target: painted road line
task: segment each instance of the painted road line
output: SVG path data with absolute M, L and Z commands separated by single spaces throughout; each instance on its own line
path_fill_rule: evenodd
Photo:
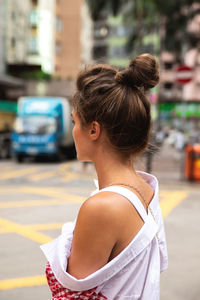
M 26 178 L 30 181 L 37 181 L 52 178 L 50 177 L 55 177 L 60 175 L 58 171 L 48 171 L 46 172 L 40 173 L 29 176 Z
M 12 279 L 0 281 L 0 289 L 3 290 L 19 288 L 27 287 L 31 287 L 37 285 L 42 285 L 46 284 L 46 281 L 45 276 L 41 275 L 33 277 L 17 278 L 19 279 Z M 160 196 L 163 198 L 160 203 L 161 209 L 163 216 L 163 218 L 166 218 L 174 208 L 178 206 L 188 195 L 188 193 L 187 192 L 175 191 L 171 192 L 171 191 L 164 194 L 164 193 Z M 19 234 L 19 233 L 21 234 L 22 233 L 17 230 L 13 230 L 14 223 L 9 222 L 11 221 L 7 221 L 9 226 L 5 226 L 7 224 L 1 222 L 2 219 L 0 219 L 0 226 L 4 226 L 7 228 Z M 24 237 L 25 226 L 22 226 L 17 224 L 18 226 L 23 227 L 22 234 Z M 33 229 L 29 228 L 29 232 L 34 231 L 32 232 L 36 232 Z
M 7 165 L 6 167 L 2 167 L 1 163 L 0 162 L 0 167 L 1 173 L 6 172 L 9 170 L 13 170 L 13 165 L 8 165 L 10 166 Z
M 60 164 L 59 166 L 59 170 L 61 170 L 63 172 L 70 171 L 70 168 L 74 165 L 74 161 L 70 161 L 72 162 L 65 162 Z
M 69 162 L 71 163 L 62 163 L 59 168 L 60 172 L 62 178 L 61 179 L 62 182 L 68 182 L 76 179 L 81 177 L 81 176 L 80 172 L 75 172 L 69 169 L 74 165 L 74 162 Z
M 4 186 L 0 186 L 0 195 L 4 194 L 6 195 L 15 194 L 15 196 L 18 192 L 18 187 L 14 187 L 6 186 L 8 187 Z
M 64 200 L 67 202 L 80 202 L 83 197 L 73 195 L 62 192 L 60 188 L 50 188 L 52 187 L 45 188 L 31 187 L 25 186 L 23 187 L 19 187 L 19 192 L 31 194 L 37 194 L 55 198 Z
M 20 235 L 31 240 L 40 244 L 42 244 L 50 242 L 52 239 L 52 238 L 48 236 L 38 232 L 32 229 L 28 228 L 27 227 L 14 222 L 10 221 L 6 219 L 0 218 L 0 226 L 1 226 L 6 229 L 10 230 L 15 233 Z
M 62 182 L 69 182 L 76 179 L 80 178 L 80 174 L 72 173 L 66 173 L 61 179 Z
M 33 230 L 40 231 L 50 230 L 54 229 L 58 229 L 62 228 L 62 227 L 64 223 L 49 223 L 45 224 L 38 224 L 24 225 Z
M 63 223 L 50 223 L 46 224 L 35 224 L 27 225 L 23 225 L 25 228 L 30 229 L 36 231 L 43 231 L 50 230 L 61 229 L 63 225 Z M 1 228 L 0 229 L 0 234 L 11 233 L 13 232 L 12 229 L 8 229 L 8 228 L 3 227 Z
M 183 200 L 187 198 L 188 194 L 187 192 L 181 191 L 172 191 L 165 193 L 165 195 L 161 201 L 160 204 L 161 209 L 163 218 L 165 218 L 170 214 L 172 210 L 180 204 Z
M 26 277 L 14 279 L 2 280 L 0 282 L 0 290 L 6 290 L 18 288 L 25 287 L 38 286 L 47 284 L 46 276 L 44 275 L 40 275 L 38 276 Z
M 1 200 L 1 195 L 7 195 L 19 193 L 21 191 L 18 189 L 24 188 L 20 186 L 15 186 L 3 185 L 5 186 L 0 186 L 0 202 Z M 91 193 L 91 192 L 95 190 L 95 186 L 91 187 L 84 186 L 82 187 L 75 187 L 77 195 L 78 194 L 83 194 L 83 192 L 87 195 L 89 196 Z M 54 187 L 54 191 L 55 189 L 56 193 L 58 192 L 62 192 L 64 195 L 67 191 L 67 193 L 66 195 L 70 194 L 71 196 L 74 192 L 74 186 L 68 186 L 65 188 L 58 188 Z M 36 189 L 39 187 L 31 187 L 32 188 Z M 41 195 L 44 195 L 44 191 L 43 189 L 43 194 Z M 30 186 L 24 186 L 26 187 L 30 187 Z M 51 186 L 50 189 L 52 189 Z M 85 198 L 87 197 L 86 195 Z M 39 194 L 38 192 L 37 194 Z M 46 187 L 45 188 L 46 190 Z
M 0 202 L 0 209 L 3 208 L 14 208 L 29 207 L 48 206 L 54 206 L 67 205 L 71 203 L 81 203 L 83 202 L 85 198 L 78 196 L 77 196 L 66 194 L 66 198 L 65 200 L 59 199 L 38 200 L 32 200 L 18 201 Z
M 24 169 L 15 170 L 7 172 L 6 172 L 0 175 L 0 180 L 4 180 L 18 177 L 28 175 L 28 174 L 36 172 L 39 169 L 35 168 L 26 168 Z

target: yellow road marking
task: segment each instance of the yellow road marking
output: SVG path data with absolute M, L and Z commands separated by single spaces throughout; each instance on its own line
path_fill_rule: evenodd
M 13 166 L 11 165 L 3 167 L 1 165 L 1 172 L 8 171 L 9 170 L 13 170 Z
M 58 171 L 49 171 L 41 173 L 40 173 L 29 176 L 28 175 L 28 180 L 31 181 L 37 181 L 46 179 L 60 175 Z
M 70 161 L 72 162 L 66 162 L 62 163 L 59 165 L 59 169 L 64 172 L 69 171 L 70 171 L 71 166 L 74 164 L 74 161 Z
M 10 230 L 15 233 L 20 235 L 31 240 L 40 244 L 42 244 L 50 242 L 53 239 L 46 235 L 45 235 L 27 227 L 11 221 L 1 218 L 0 219 L 0 226 L 1 226 L 6 229 Z
M 162 213 L 163 218 L 166 218 L 175 207 L 177 206 L 187 197 L 188 193 L 183 191 L 172 191 L 165 193 L 164 198 L 164 199 L 161 200 L 160 205 Z
M 68 173 L 66 173 L 61 180 L 67 182 L 71 181 L 75 179 L 80 178 L 80 174 L 70 173 L 66 174 Z
M 14 178 L 27 175 L 28 174 L 32 173 L 37 171 L 37 168 L 28 168 L 24 169 L 15 170 L 7 172 L 6 172 L 0 175 L 0 180 L 4 180 L 12 178 Z
M 81 196 L 74 195 L 65 193 L 59 188 L 55 188 L 50 187 L 46 188 L 42 187 L 42 188 L 27 186 L 22 186 L 18 188 L 18 192 L 22 192 L 23 193 L 41 195 L 46 196 L 52 198 L 56 198 L 54 199 L 40 200 L 36 200 L 14 201 L 6 201 L 0 202 L 0 208 L 8 208 L 21 207 L 42 206 L 61 205 L 65 205 L 71 203 L 79 203 L 83 202 L 85 198 Z M 9 188 L 0 188 L 0 193 L 6 193 L 14 192 L 14 188 L 9 190 Z M 16 189 L 15 192 L 16 194 Z
M 82 197 L 64 193 L 65 192 L 61 192 L 60 188 L 50 188 L 52 187 L 44 188 L 39 188 L 24 186 L 26 187 L 21 187 L 20 186 L 19 191 L 21 191 L 24 193 L 33 194 L 37 194 L 46 196 L 50 197 L 57 198 L 70 202 L 77 202 L 78 197 L 80 203 L 80 198 L 83 199 Z M 69 197 L 69 200 L 67 200 L 67 197 Z
M 78 178 L 80 178 L 81 174 L 78 172 L 74 172 L 70 170 L 71 166 L 75 163 L 73 162 L 69 162 L 71 163 L 66 162 L 68 163 L 63 163 L 61 164 L 59 169 L 62 174 L 62 178 L 61 180 L 65 182 L 68 182 Z
M 48 206 L 50 206 L 67 205 L 70 203 L 79 203 L 83 202 L 85 198 L 79 196 L 69 195 L 67 193 L 65 201 L 61 199 L 43 200 L 31 200 L 21 201 L 17 201 L 1 202 L 0 204 L 0 208 L 10 208 L 27 207 Z
M 63 204 L 67 204 L 70 202 L 65 202 L 62 200 L 56 199 L 54 200 L 33 200 L 17 201 L 1 202 L 0 204 L 0 208 L 9 208 L 26 207 L 43 206 L 47 206 Z
M 44 275 L 40 275 L 38 276 L 26 277 L 14 279 L 4 280 L 0 281 L 0 290 L 5 290 L 19 288 L 24 287 L 37 286 L 44 285 L 47 283 L 46 276 Z
M 56 229 L 60 229 L 63 225 L 63 223 L 50 223 L 46 224 L 40 224 L 26 225 L 27 227 L 32 229 L 35 230 L 40 231 L 47 230 Z
M 23 225 L 24 227 L 25 228 L 38 231 L 42 231 L 56 229 L 60 229 L 62 227 L 63 223 L 51 223 L 47 224 L 35 224 L 27 225 Z M 7 228 L 3 227 L 1 228 L 0 229 L 0 234 L 11 233 L 14 231 L 10 228 Z
M 166 190 L 161 190 L 160 192 L 159 190 L 159 194 L 162 198 L 162 196 L 166 196 L 171 192 Z
M 0 218 L 0 226 L 4 226 L 2 230 L 6 230 L 18 233 L 37 242 L 44 243 L 44 239 L 50 240 L 52 239 L 48 237 L 40 234 L 35 231 L 38 230 L 45 230 L 50 229 L 61 226 L 61 224 L 43 224 L 29 225 L 23 226 L 16 223 L 5 220 Z M 160 195 L 162 199 L 160 203 L 163 218 L 166 218 L 175 207 L 177 206 L 187 197 L 188 193 L 180 191 L 172 191 L 168 192 L 164 191 L 161 191 Z M 46 284 L 46 279 L 44 275 L 38 275 L 40 276 L 27 277 L 14 279 L 4 280 L 0 281 L 0 290 L 5 290 L 17 288 L 28 287 Z M 50 191 L 43 188 L 40 192 L 46 195 L 49 194 Z M 31 188 L 27 188 L 26 192 L 30 192 Z M 62 193 L 60 196 L 63 197 Z
M 15 196 L 18 191 L 18 187 L 13 188 L 11 187 L 4 187 L 6 186 L 2 187 L 1 185 L 0 190 L 0 194 L 4 194 L 8 195 L 9 194 L 10 196 L 11 192 L 13 194 L 14 192 Z

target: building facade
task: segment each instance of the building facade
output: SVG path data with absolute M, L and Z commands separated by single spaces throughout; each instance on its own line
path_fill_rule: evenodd
M 75 78 L 82 64 L 88 64 L 92 59 L 92 23 L 90 18 L 88 9 L 84 0 L 78 0 L 74 1 L 66 0 L 56 0 L 56 11 L 55 15 L 56 19 L 55 42 L 55 69 L 54 73 L 56 77 L 71 79 Z
M 30 9 L 30 1 L 24 1 L 23 3 L 19 0 L 13 1 L 15 0 L 4 0 L 6 18 L 5 19 L 4 29 L 6 45 L 6 63 L 11 64 L 19 64 L 23 63 L 26 59 L 27 55 L 28 25 L 28 20 L 27 20 Z
M 178 62 L 176 56 L 172 53 L 166 52 L 162 52 L 160 58 L 161 74 L 159 98 L 159 110 L 161 123 L 170 127 L 177 128 L 185 131 L 189 138 L 192 133 L 200 130 L 200 4 L 197 3 L 191 6 L 187 15 L 194 16 L 189 19 L 186 32 L 187 38 L 187 42 L 183 43 L 182 50 Z M 191 80 L 184 84 L 180 84 L 177 80 L 178 75 L 177 70 L 181 65 L 185 65 L 191 68 L 190 74 Z
M 30 64 L 41 65 L 41 69 L 45 72 L 51 74 L 54 72 L 54 66 L 55 62 L 54 55 L 54 32 L 55 26 L 54 21 L 55 17 L 54 14 L 55 4 L 55 0 L 31 0 L 30 3 L 31 6 L 29 14 L 29 21 L 28 28 L 29 26 L 28 41 L 28 48 L 27 63 Z
M 90 63 L 92 56 L 92 23 L 87 6 L 84 0 L 71 1 L 67 0 L 2 0 L 5 6 L 5 27 L 6 55 L 5 59 L 8 67 L 8 72 L 14 75 L 31 72 L 40 71 L 47 73 L 59 79 L 66 79 L 75 78 L 82 64 Z
M 4 74 L 5 72 L 5 28 L 5 5 L 3 0 L 0 0 L 0 43 L 1 47 L 0 56 L 0 74 Z

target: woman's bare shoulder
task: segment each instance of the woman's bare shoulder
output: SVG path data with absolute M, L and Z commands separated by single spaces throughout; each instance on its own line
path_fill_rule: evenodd
M 94 215 L 95 217 L 99 216 L 100 218 L 103 217 L 113 217 L 117 214 L 118 218 L 121 213 L 123 213 L 123 210 L 128 208 L 130 204 L 129 203 L 124 197 L 115 193 L 111 192 L 100 192 L 90 197 L 85 201 L 81 207 L 80 212 L 82 213 L 86 213 L 90 215 Z
M 113 192 L 101 192 L 92 196 L 85 201 L 82 205 L 79 212 L 77 220 L 78 224 L 85 224 L 86 222 L 92 227 L 98 226 L 95 228 L 100 231 L 104 230 L 108 230 L 111 234 L 112 233 L 115 238 L 119 238 L 120 232 L 121 232 L 120 228 L 128 226 L 131 224 L 131 226 L 134 226 L 134 223 L 138 221 L 138 213 L 129 200 L 122 196 Z
M 133 217 L 135 212 L 131 203 L 122 196 L 115 193 L 107 192 L 101 192 L 87 199 L 82 205 L 79 212 L 74 232 L 71 253 L 68 266 L 68 272 L 77 278 L 83 278 L 99 269 L 107 263 L 111 259 L 123 250 L 132 239 L 135 234 L 134 229 L 137 233 L 138 227 L 135 221 L 137 218 Z
M 71 254 L 69 259 L 68 270 L 69 273 L 77 278 L 83 278 L 99 269 L 107 263 L 113 248 L 118 238 L 118 231 L 117 229 L 118 223 L 117 219 L 112 211 L 112 203 L 114 206 L 114 201 L 111 200 L 112 196 L 103 195 L 103 193 L 100 195 L 95 195 L 87 199 L 82 205 L 79 212 L 74 232 L 74 235 L 72 245 Z

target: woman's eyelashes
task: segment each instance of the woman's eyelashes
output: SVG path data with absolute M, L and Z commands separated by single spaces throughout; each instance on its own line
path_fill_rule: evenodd
M 73 126 L 75 123 L 72 113 L 71 115 L 71 119 Z

